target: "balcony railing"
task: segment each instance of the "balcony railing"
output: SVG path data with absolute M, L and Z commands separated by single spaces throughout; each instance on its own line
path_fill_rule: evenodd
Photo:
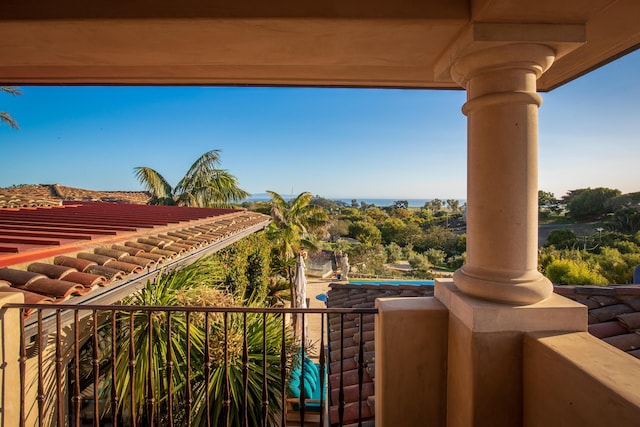
M 64 305 L 11 304 L 4 306 L 9 310 L 20 310 L 20 426 L 56 426 L 218 425 L 265 426 L 308 425 L 311 417 L 318 426 L 343 425 L 344 407 L 343 372 L 328 372 L 327 318 L 339 316 L 341 327 L 345 316 L 360 317 L 376 313 L 377 309 L 311 309 L 104 305 Z M 330 402 L 328 374 L 339 376 L 338 402 Z M 362 396 L 363 362 L 363 340 L 360 339 L 359 392 Z M 338 419 L 331 424 L 328 419 L 328 404 L 337 405 Z M 332 332 L 332 340 L 339 339 L 340 347 L 330 350 L 342 353 L 343 330 Z M 318 371 L 317 380 L 308 372 L 314 368 L 302 362 L 306 359 L 312 359 Z M 314 400 L 304 391 L 319 386 Z M 307 331 L 310 322 L 316 325 L 311 334 Z

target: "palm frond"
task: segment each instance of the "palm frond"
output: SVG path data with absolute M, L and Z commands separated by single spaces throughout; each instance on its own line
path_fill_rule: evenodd
M 300 212 L 308 206 L 313 196 L 308 192 L 303 192 L 297 196 L 291 204 L 290 211 L 293 216 L 298 216 Z
M 0 122 L 5 124 L 15 129 L 19 129 L 19 125 L 11 116 L 8 112 L 0 112 Z M 12 86 L 4 86 L 0 85 L 0 91 L 15 96 L 22 95 L 22 91 L 18 87 Z
M 202 186 L 206 182 L 207 182 L 212 174 L 220 164 L 220 149 L 216 149 L 207 152 L 200 156 L 191 166 L 185 175 L 180 181 L 176 187 L 176 192 L 188 191 L 196 187 Z
M 226 170 L 217 169 L 209 185 L 217 189 L 218 191 L 226 200 L 239 202 L 248 197 L 252 195 L 251 194 L 240 188 L 237 178 Z
M 153 198 L 160 200 L 160 199 L 173 198 L 173 193 L 172 188 L 161 174 L 149 167 L 134 167 L 134 173 L 139 182 L 151 193 Z
M 220 150 L 213 150 L 204 154 L 196 160 L 187 173 L 180 181 L 174 190 L 179 196 L 180 203 L 187 206 L 210 207 L 230 207 L 233 201 L 240 201 L 250 196 L 248 192 L 239 188 L 238 181 L 236 177 L 225 170 L 216 168 L 220 163 Z
M 271 214 L 272 218 L 275 222 L 279 224 L 286 223 L 285 213 L 288 211 L 289 206 L 287 202 L 281 195 L 276 192 L 269 190 L 265 191 L 271 196 Z
M 0 86 L 0 91 L 11 95 L 18 96 L 23 94 L 20 88 L 13 86 Z
M 305 219 L 306 224 L 311 230 L 315 230 L 327 224 L 329 218 L 325 210 L 321 206 L 315 205 L 307 205 L 304 209 L 303 215 Z
M 19 126 L 17 122 L 11 117 L 9 113 L 5 112 L 0 112 L 0 122 L 6 124 L 15 129 L 19 129 Z
M 239 188 L 237 178 L 225 170 L 217 169 L 211 175 L 208 181 L 200 183 L 192 189 L 192 193 L 196 196 L 200 206 L 207 207 L 231 207 L 231 202 L 238 202 L 250 196 L 251 194 Z
M 319 251 L 320 247 L 320 242 L 317 241 L 313 236 L 309 236 L 309 237 L 301 239 L 300 244 L 301 242 L 301 246 L 308 250 L 312 252 L 316 252 Z

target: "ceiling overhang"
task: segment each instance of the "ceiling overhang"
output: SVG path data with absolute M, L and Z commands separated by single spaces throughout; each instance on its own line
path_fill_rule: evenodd
M 550 90 L 640 46 L 640 3 L 635 0 L 540 0 L 393 0 L 306 2 L 283 0 L 270 2 L 248 1 L 217 3 L 203 0 L 187 0 L 179 2 L 141 0 L 116 4 L 110 1 L 80 2 L 73 0 L 7 0 L 0 3 L 0 81 L 6 84 L 159 84 L 337 86 L 355 87 L 460 88 L 448 72 L 447 58 L 454 56 L 467 34 L 487 37 L 479 28 L 509 28 L 500 42 L 509 43 L 539 35 L 532 28 L 577 29 L 583 36 L 581 41 L 570 30 L 571 48 L 563 51 L 549 71 L 539 79 L 539 90 Z M 567 40 L 548 40 L 545 35 L 536 41 L 557 47 Z

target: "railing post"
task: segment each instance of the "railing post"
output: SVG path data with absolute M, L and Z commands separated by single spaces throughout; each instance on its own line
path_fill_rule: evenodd
M 401 298 L 382 298 L 375 300 L 378 311 L 375 321 L 375 379 L 376 397 L 375 412 L 376 426 L 414 426 L 423 425 L 426 419 L 430 426 L 446 426 L 446 411 L 448 316 L 448 311 L 439 301 L 432 297 L 416 298 Z
M 2 309 L 0 316 L 0 395 L 1 402 L 0 425 L 7 427 L 20 426 L 21 391 L 22 387 L 20 377 L 20 342 L 22 338 L 22 331 L 20 325 L 21 309 Z M 0 293 L 0 307 L 10 303 L 24 303 L 24 296 L 19 293 L 6 293 Z

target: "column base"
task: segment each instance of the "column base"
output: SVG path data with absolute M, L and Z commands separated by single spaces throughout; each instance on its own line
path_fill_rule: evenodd
M 478 299 L 459 291 L 452 280 L 436 280 L 435 297 L 449 309 L 447 403 L 447 426 L 452 427 L 481 426 L 504 427 L 522 425 L 523 415 L 523 337 L 525 333 L 539 331 L 587 331 L 587 307 L 555 294 L 541 302 L 530 305 L 510 305 Z
M 479 277 L 463 267 L 455 272 L 453 277 L 456 287 L 466 294 L 479 298 L 496 302 L 520 305 L 525 305 L 534 304 L 544 300 L 551 296 L 553 292 L 553 286 L 551 282 L 539 272 L 535 271 L 527 275 L 523 275 L 516 277 L 499 277 L 497 274 L 495 280 L 489 280 Z

